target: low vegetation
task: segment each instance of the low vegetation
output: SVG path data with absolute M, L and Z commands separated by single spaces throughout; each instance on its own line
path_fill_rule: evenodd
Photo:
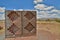
M 44 19 L 38 19 L 38 21 L 55 21 L 60 23 L 60 19 L 58 18 L 54 18 L 52 19 L 48 19 L 42 20 Z

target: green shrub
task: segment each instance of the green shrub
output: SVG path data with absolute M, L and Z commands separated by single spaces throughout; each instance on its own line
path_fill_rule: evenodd
M 60 22 L 60 19 L 57 19 L 54 21 L 59 22 Z

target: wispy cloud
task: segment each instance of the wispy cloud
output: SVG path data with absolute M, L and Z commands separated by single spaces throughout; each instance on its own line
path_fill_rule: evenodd
M 0 12 L 5 12 L 5 7 L 0 7 Z
M 38 4 L 34 6 L 35 9 L 44 10 L 50 10 L 54 8 L 54 6 L 48 6 L 44 4 Z
M 40 2 L 39 4 L 37 0 L 37 3 L 34 4 L 37 4 L 33 7 L 39 12 L 37 12 L 38 16 L 37 14 L 38 17 L 36 18 L 59 18 L 60 12 L 60 10 L 57 9 L 53 6 L 49 6 L 45 4 L 41 3 L 43 4 L 40 3 L 44 1 L 43 0 L 38 1 Z
M 3 14 L 0 14 L 0 20 L 4 20 L 5 18 L 5 14 L 1 13 Z
M 34 0 L 35 5 L 36 4 L 40 2 L 43 2 L 43 0 Z
M 5 18 L 5 7 L 0 7 L 0 20 L 4 20 Z

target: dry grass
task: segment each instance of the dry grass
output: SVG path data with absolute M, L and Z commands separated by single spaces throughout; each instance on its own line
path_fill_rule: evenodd
M 38 36 L 40 33 L 44 33 L 46 30 L 47 32 L 45 33 L 49 32 L 52 34 L 54 35 L 52 36 L 56 37 L 54 38 L 60 40 L 60 23 L 53 21 L 37 21 L 37 26 Z M 35 40 L 36 38 L 36 40 L 38 39 L 34 36 L 30 36 L 32 37 L 27 37 L 19 38 L 21 37 L 17 38 L 15 39 L 17 40 Z M 3 33 L 5 29 L 5 22 L 4 21 L 0 21 L 0 26 L 4 27 L 2 28 L 4 29 L 0 30 L 0 33 Z M 10 38 L 8 38 L 5 40 L 10 40 Z M 13 40 L 16 38 L 11 38 Z M 49 33 L 48 35 L 50 35 Z M 44 31 L 41 31 L 42 30 Z M 47 35 L 47 34 L 46 33 L 46 35 Z M 52 40 L 52 39 L 51 38 L 51 40 Z
M 52 32 L 59 33 L 60 35 L 60 23 L 56 22 L 50 22 L 46 21 L 48 22 L 44 21 L 37 21 L 37 25 L 40 29 L 52 31 L 50 32 L 54 33 Z
M 54 35 L 55 38 L 60 40 L 60 23 L 58 22 L 52 21 L 48 22 L 50 21 L 37 21 L 37 23 L 38 35 L 42 32 L 39 31 L 43 30 L 49 32 Z M 52 39 L 51 38 L 51 40 L 52 40 Z

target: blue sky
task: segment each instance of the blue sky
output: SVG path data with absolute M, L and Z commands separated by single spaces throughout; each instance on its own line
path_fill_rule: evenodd
M 0 6 L 2 7 L 6 7 L 6 9 L 34 9 L 34 5 L 33 1 L 35 0 L 0 0 Z M 60 9 L 60 0 L 43 0 L 43 2 L 41 3 L 43 3 L 50 6 L 55 6 L 55 8 Z
M 55 8 L 60 9 L 60 0 L 44 0 L 44 2 L 43 3 L 50 6 L 55 6 Z
M 15 9 L 34 9 L 33 0 L 0 0 L 0 6 L 4 7 L 8 10 Z
M 36 1 L 35 0 L 0 0 L 0 6 L 2 8 L 5 7 L 6 10 L 13 10 L 13 9 L 24 9 L 25 10 L 25 9 L 31 9 L 31 10 L 34 10 L 34 9 L 37 10 L 37 8 L 34 8 L 34 6 L 39 6 L 39 7 L 42 7 L 43 10 L 41 11 L 40 8 L 38 8 L 40 11 L 38 12 L 38 14 L 41 14 L 41 12 L 43 12 L 43 14 L 42 15 L 38 15 L 38 19 L 39 17 L 47 17 L 50 15 L 53 18 L 53 17 L 58 17 L 59 18 L 60 17 L 60 14 L 59 13 L 60 13 L 60 0 L 36 0 Z M 0 15 L 2 15 L 4 12 L 2 14 L 0 13 Z M 40 6 L 38 4 L 40 4 Z M 49 12 L 48 10 L 50 10 Z M 45 13 L 47 13 L 46 15 Z M 45 9 L 48 9 L 48 10 Z M 49 13 L 50 12 L 50 14 Z M 56 13 L 58 13 L 56 14 Z M 34 1 L 35 1 L 35 2 Z M 1 11 L 0 11 L 1 12 Z M 40 12 L 40 13 L 39 13 Z M 59 15 L 58 14 L 59 14 Z M 51 15 L 52 15 L 52 16 Z M 0 17 L 1 17 L 1 16 Z

